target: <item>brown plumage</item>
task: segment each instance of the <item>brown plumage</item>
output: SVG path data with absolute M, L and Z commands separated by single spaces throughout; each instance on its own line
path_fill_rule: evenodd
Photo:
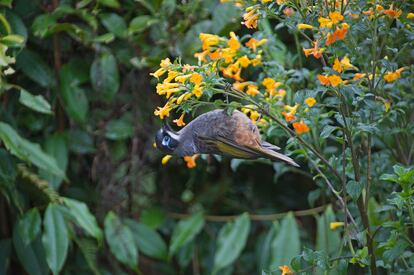
M 179 132 L 175 132 L 170 129 L 164 128 L 159 131 L 156 137 L 157 147 L 167 153 L 183 156 L 191 155 L 199 153 L 227 155 L 231 157 L 247 159 L 267 158 L 273 160 L 281 160 L 295 166 L 298 166 L 292 159 L 276 151 L 281 148 L 261 140 L 258 128 L 246 115 L 239 111 L 235 111 L 230 115 L 224 110 L 215 110 L 203 114 L 192 121 Z

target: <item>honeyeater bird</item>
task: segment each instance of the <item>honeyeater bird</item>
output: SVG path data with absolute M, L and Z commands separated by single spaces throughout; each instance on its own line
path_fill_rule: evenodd
M 176 155 L 180 157 L 187 156 L 191 156 L 195 154 L 211 154 L 226 155 L 234 158 L 247 159 L 267 158 L 274 161 L 281 160 L 294 166 L 300 166 L 289 157 L 278 152 L 281 148 L 262 140 L 257 126 L 243 113 L 236 110 L 230 115 L 224 109 L 218 109 L 202 114 L 192 121 L 178 132 L 174 131 L 166 124 L 157 132 L 155 139 L 156 144 L 159 149 L 165 153 Z

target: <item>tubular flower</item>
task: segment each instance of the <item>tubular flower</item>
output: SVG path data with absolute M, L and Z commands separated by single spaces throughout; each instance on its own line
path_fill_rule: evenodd
M 199 53 L 195 53 L 194 56 L 195 57 L 197 58 L 199 62 L 204 62 L 206 61 L 206 57 L 210 52 L 207 50 L 204 51 Z
M 310 130 L 306 123 L 302 122 L 304 121 L 302 120 L 299 122 L 295 122 L 292 124 L 294 129 L 295 129 L 295 131 L 298 135 L 302 135 L 301 134 L 309 132 Z
M 340 227 L 344 226 L 344 222 L 331 222 L 330 224 L 330 228 L 331 230 L 335 230 L 339 228 Z
M 285 265 L 281 266 L 279 266 L 279 268 L 281 271 L 282 272 L 281 275 L 289 275 L 294 274 L 293 271 L 290 270 L 289 266 Z
M 247 86 L 252 83 L 248 82 L 236 82 L 234 83 L 233 84 L 233 88 L 241 92 L 243 92 L 246 86 Z
M 185 114 L 186 113 L 182 113 L 182 115 L 177 119 L 173 120 L 174 124 L 175 122 L 177 126 L 181 127 L 186 125 L 187 124 L 183 121 Z
M 264 39 L 258 40 L 254 38 L 252 38 L 244 44 L 246 45 L 246 46 L 250 48 L 255 52 L 256 52 L 257 47 L 258 47 L 266 43 L 267 41 L 267 39 Z
M 399 18 L 401 16 L 402 12 L 402 10 L 400 9 L 394 9 L 392 4 L 389 9 L 383 11 L 389 18 L 394 19 Z
M 328 78 L 331 86 L 335 87 L 341 84 L 342 82 L 343 84 L 343 80 L 339 76 L 335 75 L 332 75 L 328 76 Z
M 163 83 L 170 83 L 174 78 L 180 74 L 180 73 L 175 71 L 169 70 L 168 73 L 168 75 L 166 79 L 164 79 Z
M 399 69 L 397 69 L 397 70 L 393 72 L 389 72 L 384 75 L 384 77 L 383 77 L 386 82 L 393 82 L 399 78 L 401 77 L 401 72 L 407 68 L 403 67 Z
M 189 99 L 192 95 L 192 93 L 190 92 L 186 92 L 179 96 L 176 102 L 177 104 L 181 104 L 184 101 Z
M 237 81 L 243 81 L 243 80 L 240 75 L 241 73 L 241 69 L 239 65 L 237 64 L 232 64 L 226 68 L 222 68 L 220 69 L 225 77 L 231 78 Z
M 287 122 L 290 122 L 295 120 L 295 116 L 293 115 L 289 112 L 282 112 L 282 114 Z
M 339 12 L 338 12 L 334 11 L 336 12 L 331 12 L 330 11 L 329 16 L 333 24 L 336 24 L 344 19 L 343 15 Z
M 341 13 L 334 11 L 336 12 L 330 12 L 329 14 L 329 18 L 321 17 L 318 18 L 318 21 L 320 25 L 320 28 L 332 28 L 333 26 L 334 25 L 338 23 L 344 19 L 343 15 Z
M 197 85 L 201 84 L 203 78 L 201 77 L 203 76 L 197 73 L 193 73 L 190 78 L 190 82 L 191 82 Z
M 329 78 L 325 75 L 320 75 L 320 73 L 317 77 L 319 81 L 322 85 L 326 86 L 330 84 Z
M 257 12 L 257 8 L 249 7 L 246 10 L 246 12 L 243 16 L 244 22 L 241 23 L 250 29 L 254 29 L 257 28 L 257 23 L 259 16 L 259 15 Z
M 246 93 L 250 96 L 254 96 L 261 93 L 259 92 L 261 91 L 259 91 L 257 86 L 252 84 L 251 84 L 249 85 L 248 85 Z
M 283 12 L 285 16 L 290 17 L 295 13 L 294 9 L 293 9 L 289 7 L 288 7 L 284 9 Z
M 338 40 L 344 40 L 346 36 L 349 26 L 347 23 L 343 23 L 341 27 L 342 28 L 336 28 L 335 32 L 331 33 L 328 33 L 326 40 L 326 45 L 328 46 L 332 44 Z
M 240 47 L 241 46 L 239 41 L 237 37 L 234 32 L 230 32 L 230 37 L 232 37 L 228 40 L 227 44 L 230 48 L 234 50 L 238 50 Z
M 406 18 L 409 19 L 414 19 L 414 13 L 411 12 L 407 14 Z
M 192 91 L 192 92 L 197 98 L 201 97 L 201 96 L 203 92 L 203 87 L 198 85 L 195 85 L 195 86 Z
M 199 38 L 201 40 L 202 44 L 202 49 L 204 50 L 208 50 L 211 48 L 209 47 L 215 46 L 220 42 L 220 38 L 219 36 L 205 33 L 200 33 Z
M 366 74 L 364 73 L 355 73 L 353 79 L 351 80 L 356 81 L 366 76 Z
M 163 107 L 159 107 L 154 111 L 154 115 L 161 117 L 159 118 L 161 119 L 165 119 L 163 118 L 168 117 L 171 110 L 172 109 L 170 105 L 168 103 Z
M 223 57 L 226 63 L 230 63 L 232 62 L 234 57 L 236 56 L 237 52 L 237 51 L 230 48 L 225 48 L 221 50 L 222 54 L 222 59 Z
M 268 77 L 266 78 L 264 78 L 263 82 L 262 80 L 262 85 L 266 87 L 266 91 L 270 93 L 274 93 L 277 88 L 283 84 L 281 82 L 277 82 L 273 79 Z
M 247 105 L 246 107 L 248 108 L 243 108 L 241 109 L 244 114 L 248 115 L 253 122 L 256 123 L 260 117 L 260 113 L 255 110 L 250 109 L 255 106 Z
M 332 28 L 333 24 L 331 20 L 328 18 L 320 17 L 319 16 L 318 21 L 320 25 L 319 27 L 322 28 Z
M 285 104 L 284 109 L 289 112 L 282 112 L 282 114 L 287 122 L 291 122 L 291 121 L 295 120 L 295 116 L 297 109 L 299 105 L 292 106 L 286 105 Z
M 255 58 L 251 60 L 251 63 L 254 67 L 260 64 L 261 64 L 261 55 L 259 54 L 258 56 L 257 54 Z
M 153 73 L 150 73 L 150 75 L 158 79 L 160 79 L 158 78 L 167 72 L 167 70 L 163 68 L 159 68 L 158 70 Z
M 172 157 L 172 155 L 165 155 L 162 159 L 161 163 L 163 164 L 161 165 L 166 165 L 168 162 Z
M 297 24 L 297 28 L 300 30 L 308 29 L 312 29 L 315 28 L 311 25 L 307 24 Z
M 191 74 L 186 74 L 188 75 L 183 75 L 175 77 L 175 81 L 179 82 L 183 84 L 193 75 Z
M 197 153 L 196 155 L 190 156 L 185 156 L 184 159 L 185 163 L 186 161 L 187 168 L 191 169 L 196 167 L 196 159 L 197 159 L 199 155 Z
M 305 103 L 310 107 L 312 107 L 316 102 L 315 98 L 311 97 L 309 97 L 305 99 Z
M 282 89 L 281 89 L 277 91 L 274 91 L 270 92 L 270 95 L 273 97 L 278 97 L 283 98 L 286 94 L 286 90 Z
M 164 58 L 166 59 L 161 60 L 160 65 L 160 67 L 165 69 L 171 65 L 172 65 L 172 64 L 169 58 Z
M 317 42 L 314 42 L 314 47 L 312 48 L 307 49 L 303 48 L 303 51 L 306 57 L 310 56 L 308 55 L 312 55 L 317 59 L 318 59 L 322 57 L 322 53 L 323 53 L 325 49 L 323 48 L 319 48 Z
M 343 71 L 353 68 L 355 68 L 355 66 L 350 63 L 350 59 L 346 56 L 344 58 L 339 61 L 339 60 L 337 57 L 334 62 L 333 69 L 334 70 L 340 73 Z
M 247 56 L 245 54 L 244 56 L 239 58 L 237 61 L 241 66 L 241 67 L 245 68 L 248 67 L 251 62 Z
M 156 87 L 157 93 L 157 94 L 162 95 L 166 94 L 166 98 L 169 98 L 172 94 L 180 91 L 184 88 L 180 87 L 180 84 L 178 83 L 158 83 Z

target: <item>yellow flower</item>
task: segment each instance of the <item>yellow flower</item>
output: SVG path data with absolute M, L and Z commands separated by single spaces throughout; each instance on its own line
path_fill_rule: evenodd
M 303 122 L 303 120 L 299 121 L 301 122 L 294 122 L 292 125 L 295 130 L 295 131 L 298 135 L 302 135 L 301 134 L 309 132 L 310 130 L 306 123 Z
M 300 105 L 297 104 L 293 106 L 287 105 L 285 105 L 284 108 L 285 110 L 290 111 L 288 112 L 292 114 L 292 115 L 296 114 L 298 106 Z
M 345 70 L 353 68 L 356 68 L 350 62 L 350 60 L 346 55 L 340 62 L 338 58 L 336 58 L 334 62 L 333 69 L 334 70 L 340 73 Z
M 289 266 L 285 265 L 281 266 L 279 266 L 279 268 L 282 272 L 282 274 L 280 275 L 290 275 L 294 273 L 292 272 L 294 271 L 290 270 Z
M 193 73 L 190 78 L 190 82 L 191 82 L 197 85 L 201 84 L 203 78 L 201 77 L 203 76 L 197 73 Z
M 256 66 L 260 64 L 261 64 L 261 55 L 256 55 L 256 56 L 255 58 L 251 60 L 251 64 L 254 66 Z
M 199 86 L 200 85 L 195 85 L 195 86 L 192 91 L 192 92 L 197 98 L 201 97 L 201 96 L 203 92 L 203 87 Z
M 257 20 L 258 22 L 259 15 L 257 12 L 257 8 L 254 8 L 250 7 L 246 9 L 246 13 L 244 13 L 243 17 L 244 21 L 242 24 L 246 26 L 247 28 L 252 29 L 258 28 L 257 27 Z
M 262 85 L 266 87 L 266 91 L 272 96 L 275 96 L 276 94 L 276 89 L 283 84 L 281 82 L 277 82 L 273 79 L 268 77 L 266 78 L 264 78 L 263 82 L 262 80 Z M 283 94 L 282 98 L 284 96 Z
M 233 88 L 241 92 L 243 92 L 245 87 L 251 83 L 249 82 L 237 82 L 233 83 Z
M 312 29 L 315 28 L 311 25 L 307 24 L 297 24 L 297 28 L 300 30 L 308 29 Z
M 392 82 L 396 80 L 401 77 L 401 72 L 407 68 L 403 67 L 399 69 L 397 69 L 397 70 L 393 72 L 389 72 L 384 75 L 384 80 L 387 82 Z
M 414 13 L 411 12 L 407 14 L 406 18 L 409 19 L 414 19 Z
M 185 113 L 181 113 L 183 114 L 178 118 L 180 119 L 177 119 L 173 120 L 174 124 L 175 122 L 177 126 L 181 127 L 186 125 L 186 124 L 183 119 L 184 119 Z
M 179 82 L 183 84 L 184 84 L 186 80 L 190 78 L 192 75 L 193 74 L 189 74 L 185 75 L 177 76 L 175 79 L 175 81 Z
M 305 99 L 305 103 L 310 107 L 312 107 L 316 102 L 315 98 L 311 97 L 309 97 Z
M 199 62 L 203 62 L 206 61 L 206 56 L 210 53 L 209 50 L 205 50 L 205 51 L 199 53 L 195 53 L 194 56 L 195 57 L 197 58 Z
M 175 71 L 169 70 L 168 73 L 168 75 L 166 79 L 164 79 L 163 83 L 170 83 L 174 78 L 180 74 L 180 73 Z
M 184 158 L 185 163 L 186 161 L 187 168 L 191 169 L 196 167 L 196 159 L 198 158 L 198 154 L 191 156 L 185 156 Z
M 329 76 L 328 77 L 329 81 L 332 86 L 335 87 L 341 84 L 342 82 L 343 84 L 343 80 L 341 79 L 342 78 L 336 75 L 331 75 Z
M 329 15 L 330 19 L 331 19 L 333 24 L 337 24 L 340 21 L 344 19 L 343 15 L 341 13 L 334 11 L 336 12 L 330 12 Z
M 274 0 L 262 0 L 261 2 L 264 4 L 266 4 L 273 1 Z
M 244 68 L 248 66 L 249 66 L 249 65 L 251 62 L 247 56 L 246 55 L 242 57 L 241 57 L 236 61 L 239 62 L 240 65 Z
M 157 93 L 157 94 L 162 95 L 166 94 L 166 98 L 169 98 L 172 94 L 180 91 L 184 88 L 180 87 L 180 84 L 178 83 L 158 83 L 156 87 Z
M 184 101 L 188 99 L 193 95 L 191 94 L 193 93 L 187 92 L 179 96 L 176 102 L 177 104 L 181 104 Z
M 328 18 L 320 17 L 319 16 L 318 21 L 320 25 L 319 27 L 322 28 L 332 28 L 333 24 L 331 20 Z
M 279 6 L 285 3 L 287 1 L 285 0 L 276 0 L 276 2 Z
M 237 52 L 237 51 L 230 48 L 226 48 L 222 49 L 222 56 L 224 59 L 226 63 L 230 63 L 232 62 L 234 57 L 236 56 Z
M 172 155 L 165 155 L 162 159 L 161 163 L 163 164 L 161 165 L 166 165 L 168 161 L 172 158 Z
M 170 105 L 168 104 L 167 104 L 163 107 L 159 107 L 154 111 L 154 115 L 161 117 L 159 118 L 161 119 L 165 119 L 163 118 L 168 117 L 171 110 L 172 109 Z
M 158 70 L 153 73 L 150 73 L 150 75 L 158 79 L 160 79 L 158 78 L 167 72 L 167 70 L 163 68 L 159 68 Z
M 260 91 L 259 91 L 257 86 L 252 84 L 251 84 L 249 85 L 248 85 L 246 93 L 251 96 L 256 96 L 254 95 L 260 94 Z
M 330 228 L 331 230 L 335 230 L 339 228 L 340 227 L 344 226 L 344 222 L 331 222 L 330 224 Z
M 329 78 L 328 80 L 328 76 L 324 75 L 320 75 L 320 73 L 317 77 L 321 84 L 325 86 L 329 85 L 330 83 Z
M 160 65 L 160 67 L 165 69 L 166 68 L 171 65 L 171 62 L 169 58 L 164 58 L 166 59 L 161 60 Z
M 275 93 L 271 96 L 274 96 L 282 98 L 286 95 L 286 91 L 285 89 L 281 89 L 279 90 Z
M 355 73 L 353 79 L 351 80 L 356 81 L 366 76 L 366 74 L 364 73 Z
M 240 48 L 240 44 L 238 39 L 234 32 L 230 32 L 230 37 L 232 37 L 228 40 L 227 44 L 230 48 L 234 50 L 238 50 Z
M 215 46 L 220 42 L 220 38 L 219 36 L 205 33 L 200 33 L 199 37 L 202 43 L 202 49 L 204 50 L 208 50 L 210 47 Z
M 266 43 L 267 41 L 267 39 L 264 39 L 258 40 L 254 38 L 252 38 L 244 44 L 246 45 L 246 46 L 250 48 L 255 52 L 256 52 L 257 47 L 258 47 Z

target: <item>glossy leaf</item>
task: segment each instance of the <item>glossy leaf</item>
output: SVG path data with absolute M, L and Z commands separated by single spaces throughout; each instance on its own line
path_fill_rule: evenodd
M 41 228 L 41 219 L 40 214 L 37 208 L 33 208 L 29 210 L 20 218 L 18 222 L 18 226 L 20 237 L 20 238 L 26 246 L 27 245 L 31 242 L 37 237 L 40 232 Z
M 120 6 L 120 4 L 118 0 L 98 0 L 98 3 L 105 6 L 112 8 L 119 8 Z
M 103 239 L 102 238 L 102 232 L 100 228 L 97 223 L 96 219 L 89 210 L 88 206 L 84 203 L 73 199 L 64 198 L 64 202 L 73 218 L 79 226 L 83 228 L 89 235 L 99 240 Z
M 140 15 L 142 16 L 138 16 L 132 19 L 129 25 L 129 32 L 134 33 L 140 32 L 144 30 L 154 24 L 158 22 L 158 20 L 148 15 Z
M 117 92 L 119 88 L 119 74 L 117 65 L 115 57 L 109 53 L 104 53 L 101 55 L 96 57 L 91 67 L 90 74 L 92 85 L 96 92 L 101 95 L 103 100 L 110 101 L 114 97 Z
M 23 88 L 20 92 L 20 96 L 19 99 L 20 103 L 31 109 L 40 113 L 47 114 L 53 114 L 50 104 L 45 100 L 43 96 L 40 95 L 34 96 L 25 90 Z
M 111 211 L 106 215 L 104 223 L 105 229 L 105 234 L 106 240 L 113 255 L 121 262 L 133 269 L 137 269 L 138 261 L 138 251 L 136 247 L 134 238 L 132 233 L 129 227 L 122 223 L 119 217 L 118 217 Z
M 157 232 L 146 225 L 131 219 L 126 219 L 125 221 L 126 225 L 130 228 L 132 233 L 134 237 L 135 242 L 140 252 L 141 252 L 147 256 L 162 260 L 167 260 L 168 254 L 167 247 L 164 241 L 161 237 Z
M 292 212 L 290 212 L 281 222 L 278 233 L 277 234 L 271 245 L 271 257 L 270 261 L 272 269 L 277 268 L 282 265 L 286 265 L 290 263 L 293 258 L 300 253 L 301 246 L 300 245 L 299 230 L 296 221 Z
M 45 212 L 43 226 L 44 224 L 44 229 L 42 239 L 43 245 L 45 249 L 47 262 L 53 274 L 59 274 L 60 270 L 61 270 L 66 259 L 69 243 L 69 236 L 67 228 L 63 216 L 63 212 L 60 208 L 61 206 L 51 203 L 47 208 Z
M 124 19 L 120 16 L 115 13 L 108 13 L 106 14 L 102 14 L 100 18 L 101 18 L 102 23 L 108 31 L 112 33 L 116 36 L 120 38 L 125 38 L 127 34 L 127 25 Z
M 53 87 L 55 84 L 55 79 L 52 71 L 39 54 L 33 51 L 26 49 L 20 52 L 16 59 L 17 68 L 23 71 L 24 74 L 37 83 L 41 86 L 47 88 Z
M 13 230 L 13 246 L 16 253 L 18 259 L 21 264 L 26 272 L 31 275 L 41 275 L 48 274 L 49 272 L 44 249 L 39 235 L 34 241 L 29 244 L 25 245 L 20 236 L 18 226 L 16 225 Z
M 213 274 L 217 274 L 219 270 L 223 269 L 235 261 L 240 254 L 245 246 L 250 228 L 250 220 L 248 214 L 244 213 L 237 218 L 234 222 L 229 222 L 224 225 L 220 230 L 217 240 L 216 250 L 214 260 Z
M 38 144 L 33 143 L 19 136 L 17 132 L 9 125 L 0 121 L 0 140 L 2 140 L 7 149 L 14 155 L 22 160 L 27 161 L 31 163 L 39 168 L 47 170 L 51 173 L 59 177 L 65 178 L 65 174 L 58 166 L 54 158 L 44 153 Z
M 128 121 L 124 119 L 119 119 L 121 120 L 112 120 L 107 124 L 106 129 L 105 135 L 108 139 L 115 140 L 121 140 L 132 137 L 134 133 L 134 129 L 131 123 Z
M 193 240 L 203 227 L 205 222 L 202 213 L 197 213 L 186 219 L 180 221 L 174 229 L 171 239 L 169 250 L 169 257 L 171 257 L 182 247 L 188 243 Z

